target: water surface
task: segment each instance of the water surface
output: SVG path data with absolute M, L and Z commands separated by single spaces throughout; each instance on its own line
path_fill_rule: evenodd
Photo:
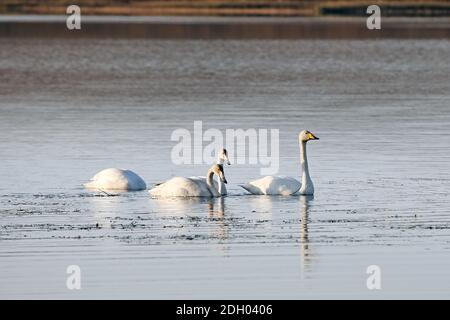
M 210 40 L 40 39 L 0 38 L 0 298 L 324 298 L 449 298 L 450 234 L 450 152 L 450 42 L 446 40 Z M 280 128 L 280 174 L 300 175 L 296 135 L 306 127 L 322 139 L 308 145 L 311 173 L 316 189 L 315 197 L 271 197 L 246 195 L 237 185 L 259 176 L 260 166 L 234 165 L 226 168 L 230 196 L 213 200 L 152 200 L 145 191 L 108 197 L 101 193 L 85 191 L 81 185 L 99 170 L 108 167 L 126 167 L 139 173 L 150 185 L 175 175 L 203 175 L 208 165 L 176 166 L 171 161 L 171 132 L 178 128 L 192 129 L 194 120 L 202 120 L 204 128 Z M 82 291 L 71 291 L 66 288 L 66 266 L 76 264 L 82 269 Z M 382 290 L 369 291 L 366 287 L 366 267 L 375 264 L 382 268 Z

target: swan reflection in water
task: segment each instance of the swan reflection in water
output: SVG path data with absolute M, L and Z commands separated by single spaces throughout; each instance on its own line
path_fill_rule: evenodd
M 163 216 L 176 218 L 180 218 L 184 226 L 188 227 L 185 221 L 184 217 L 194 218 L 198 225 L 189 231 L 191 237 L 193 232 L 204 237 L 206 232 L 208 239 L 215 239 L 220 241 L 220 251 L 228 250 L 227 242 L 229 234 L 229 225 L 230 221 L 227 221 L 225 205 L 226 197 L 210 198 L 195 197 L 183 198 L 172 197 L 174 198 L 153 198 L 151 202 L 153 210 Z
M 302 279 L 307 274 L 311 267 L 313 254 L 310 244 L 309 231 L 308 227 L 310 220 L 309 213 L 314 197 L 313 195 L 300 195 L 297 197 L 289 197 L 289 198 L 269 196 L 258 196 L 249 198 L 250 208 L 254 210 L 258 215 L 258 219 L 268 220 L 270 223 L 264 225 L 264 234 L 268 237 L 272 234 L 277 234 L 281 231 L 282 236 L 289 236 L 285 230 L 291 230 L 288 228 L 284 228 L 286 222 L 287 216 L 277 212 L 279 207 L 283 205 L 296 208 L 292 217 L 292 227 L 298 228 L 292 236 L 298 243 L 300 251 L 300 270 Z
M 308 272 L 310 267 L 311 267 L 312 255 L 309 238 L 308 223 L 310 222 L 309 217 L 309 211 L 311 203 L 314 198 L 313 194 L 304 196 L 303 195 L 299 197 L 300 209 L 300 257 L 301 277 L 303 278 L 306 272 Z
M 174 217 L 183 218 L 187 216 L 192 217 L 200 217 L 205 210 L 205 205 L 208 206 L 210 201 L 214 201 L 214 199 L 203 197 L 170 197 L 166 198 L 151 198 L 150 203 L 153 212 L 158 213 L 162 217 Z
M 210 222 L 214 222 L 214 227 L 209 229 L 209 238 L 219 239 L 219 250 L 229 252 L 228 240 L 229 236 L 229 225 L 232 221 L 227 221 L 225 214 L 225 197 L 219 197 L 221 198 L 211 199 L 208 203 L 208 217 Z

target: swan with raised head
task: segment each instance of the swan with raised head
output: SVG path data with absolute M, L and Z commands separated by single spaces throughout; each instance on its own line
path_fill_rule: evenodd
M 228 157 L 228 153 L 226 149 L 221 149 L 218 153 L 217 164 L 222 166 L 222 169 L 225 163 L 229 165 L 231 164 Z M 223 196 L 227 195 L 227 191 L 225 183 L 220 179 L 217 180 L 219 181 L 213 181 L 215 188 L 219 190 L 217 191 Z M 190 179 L 194 179 L 199 180 L 206 182 L 206 177 L 202 176 L 197 176 L 193 177 L 190 177 Z
M 304 130 L 299 133 L 300 159 L 302 170 L 301 182 L 291 177 L 279 176 L 267 176 L 257 180 L 256 180 L 240 186 L 250 193 L 257 195 L 292 195 L 298 192 L 302 195 L 310 195 L 314 194 L 314 186 L 309 173 L 309 169 L 306 150 L 306 145 L 308 141 L 320 139 L 308 130 Z
M 89 189 L 108 190 L 131 191 L 137 191 L 144 190 L 147 188 L 146 184 L 142 178 L 132 171 L 114 168 L 110 168 L 99 172 L 87 183 L 83 186 Z
M 222 164 L 215 164 L 210 167 L 207 173 L 206 180 L 204 181 L 198 177 L 185 178 L 183 177 L 174 177 L 167 181 L 156 186 L 149 191 L 150 195 L 154 197 L 220 197 L 221 194 L 215 185 L 212 176 L 217 175 L 220 181 L 226 184 L 227 182 L 224 173 Z
M 229 165 L 231 164 L 228 157 L 228 153 L 226 149 L 222 148 L 218 153 L 218 157 L 217 164 L 223 165 L 225 162 L 228 166 Z

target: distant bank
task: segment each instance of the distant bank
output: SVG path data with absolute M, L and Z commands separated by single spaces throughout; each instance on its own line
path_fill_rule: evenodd
M 66 15 L 0 15 L 0 37 L 50 38 L 127 38 L 182 39 L 370 39 L 374 38 L 425 39 L 450 39 L 450 18 L 404 18 L 383 18 L 381 30 L 369 30 L 366 26 L 366 19 L 361 17 L 213 17 L 163 17 L 141 16 L 83 16 L 81 30 L 68 30 L 66 26 Z
M 392 16 L 445 17 L 450 16 L 450 0 L 394 0 L 390 1 L 356 0 L 336 0 L 332 1 L 316 0 L 279 0 L 275 1 L 259 0 L 169 0 L 79 0 L 75 1 L 61 0 L 1 0 L 0 5 L 0 14 L 51 14 L 56 15 L 64 14 L 67 6 L 71 4 L 78 4 L 82 9 L 82 13 L 86 15 L 121 15 L 144 16 L 280 16 L 303 17 L 334 16 L 365 16 L 367 7 L 375 3 L 381 7 L 383 16 Z

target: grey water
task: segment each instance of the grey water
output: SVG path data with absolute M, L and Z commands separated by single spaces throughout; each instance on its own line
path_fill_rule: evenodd
M 211 40 L 16 38 L 0 38 L 0 298 L 57 298 L 250 299 L 371 298 L 450 298 L 450 42 L 446 40 L 382 39 L 336 40 Z M 261 165 L 233 165 L 225 167 L 229 196 L 213 200 L 151 199 L 146 191 L 107 196 L 103 193 L 85 191 L 81 185 L 101 169 L 112 167 L 128 168 L 140 174 L 150 186 L 172 176 L 204 175 L 209 165 L 175 165 L 171 160 L 171 133 L 180 127 L 193 131 L 193 121 L 203 121 L 204 128 L 264 128 L 280 130 L 280 175 L 300 176 L 297 133 L 307 128 L 321 138 L 308 144 L 310 168 L 316 191 L 314 197 L 273 197 L 248 195 L 237 185 L 259 177 Z M 81 267 L 81 290 L 69 290 L 66 285 L 68 265 Z M 379 265 L 381 272 L 381 290 L 369 290 L 366 285 L 369 265 Z

